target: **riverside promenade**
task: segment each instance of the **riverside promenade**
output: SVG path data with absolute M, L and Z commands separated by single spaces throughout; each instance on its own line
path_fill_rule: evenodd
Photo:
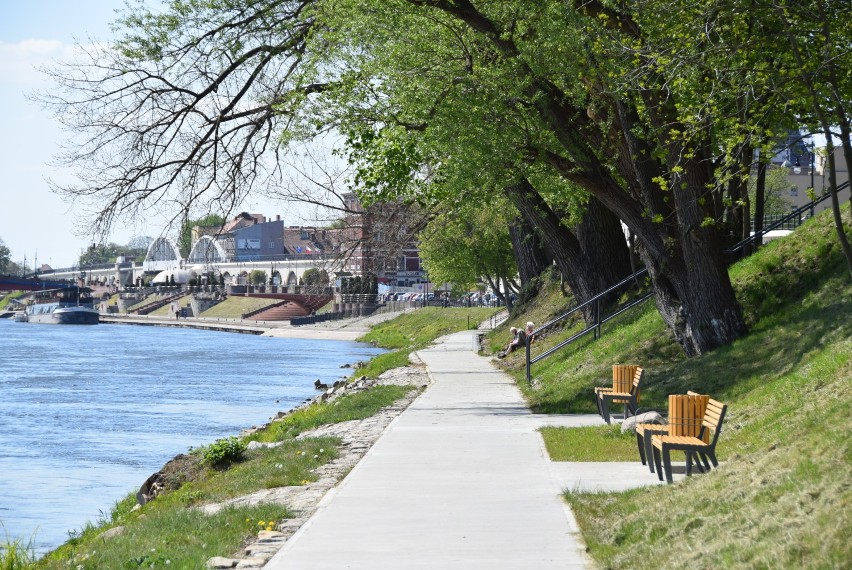
M 322 499 L 316 512 L 283 546 L 264 569 L 444 569 L 591 568 L 572 515 L 560 496 L 565 488 L 623 489 L 657 482 L 641 464 L 554 464 L 549 461 L 537 428 L 543 425 L 593 425 L 603 423 L 598 416 L 538 416 L 530 413 L 512 379 L 475 352 L 476 332 L 460 332 L 441 339 L 433 347 L 418 352 L 433 382 L 389 427 L 351 473 Z

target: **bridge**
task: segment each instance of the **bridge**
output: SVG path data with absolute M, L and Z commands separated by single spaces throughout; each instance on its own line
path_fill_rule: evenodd
M 55 277 L 48 279 L 42 279 L 38 277 L 24 277 L 5 275 L 0 275 L 0 291 L 12 291 L 16 290 L 31 291 L 46 289 L 54 289 L 64 287 L 74 283 L 74 280 L 61 280 Z

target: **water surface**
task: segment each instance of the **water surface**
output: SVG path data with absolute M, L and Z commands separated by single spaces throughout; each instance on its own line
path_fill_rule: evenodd
M 87 521 L 95 522 L 173 456 L 266 421 L 277 411 L 287 410 L 316 394 L 313 384 L 316 378 L 328 383 L 347 373 L 340 365 L 368 359 L 382 351 L 363 343 L 290 339 L 176 328 L 121 325 L 70 326 L 17 323 L 0 318 L 0 520 L 8 537 L 31 540 L 40 554 L 66 541 L 69 531 L 80 530 Z M 6 537 L 0 528 L 0 541 Z

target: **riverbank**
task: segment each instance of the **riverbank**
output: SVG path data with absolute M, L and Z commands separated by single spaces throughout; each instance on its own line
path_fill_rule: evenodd
M 355 341 L 369 331 L 371 326 L 389 320 L 415 309 L 406 309 L 401 311 L 381 313 L 362 317 L 355 317 L 308 325 L 294 326 L 288 321 L 260 321 L 241 319 L 190 317 L 179 319 L 146 315 L 125 315 L 121 314 L 101 315 L 100 322 L 104 324 L 118 324 L 144 326 L 155 326 L 185 328 L 267 336 L 279 338 L 290 338 L 310 340 L 326 340 Z
M 311 404 L 298 405 L 295 410 L 278 412 L 270 420 L 270 432 L 251 435 L 245 441 L 282 442 L 277 448 L 255 447 L 247 451 L 246 459 L 226 469 L 202 468 L 200 472 L 177 473 L 185 485 L 135 510 L 136 498 L 131 496 L 117 504 L 108 519 L 68 542 L 35 566 L 39 568 L 62 568 L 79 563 L 89 567 L 119 567 L 127 560 L 170 561 L 173 567 L 199 567 L 214 556 L 234 557 L 241 568 L 256 567 L 259 552 L 271 549 L 306 519 L 327 491 L 336 486 L 429 380 L 421 365 L 409 364 L 407 356 L 444 334 L 466 328 L 466 323 L 477 323 L 493 315 L 479 309 L 428 309 L 409 312 L 391 323 L 380 322 L 400 315 L 392 314 L 329 322 L 309 327 L 275 327 L 279 332 L 318 335 L 328 339 L 335 330 L 352 334 L 374 328 L 360 340 L 405 354 L 405 366 L 389 371 L 373 360 L 356 374 L 369 376 L 351 381 L 342 389 L 317 393 Z M 203 514 L 202 505 L 225 504 L 229 506 L 212 515 Z M 253 541 L 250 552 L 246 551 L 246 539 Z M 203 448 L 188 455 L 200 456 Z M 261 528 L 258 521 L 267 521 Z

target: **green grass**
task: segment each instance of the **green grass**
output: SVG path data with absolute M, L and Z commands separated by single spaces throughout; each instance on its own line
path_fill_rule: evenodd
M 615 461 L 636 461 L 638 454 L 635 437 L 632 433 L 622 434 L 620 425 L 609 425 L 572 428 L 544 427 L 540 430 L 550 457 L 553 461 L 590 462 Z
M 451 308 L 426 307 L 410 312 L 374 326 L 368 333 L 357 340 L 364 342 L 369 342 L 391 351 L 375 357 L 368 362 L 366 366 L 355 371 L 354 377 L 364 376 L 374 378 L 387 370 L 408 365 L 410 353 L 426 347 L 439 337 L 456 332 L 475 328 L 482 322 L 493 316 L 496 311 L 491 308 Z
M 185 506 L 217 502 L 247 494 L 257 490 L 301 485 L 317 480 L 312 470 L 338 457 L 339 440 L 335 438 L 308 438 L 298 440 L 286 440 L 279 446 L 269 449 L 250 450 L 246 452 L 244 460 L 233 464 L 226 469 L 208 468 L 202 476 L 184 484 L 176 491 L 165 496 L 160 503 Z
M 292 412 L 280 420 L 274 421 L 266 428 L 251 435 L 248 439 L 264 442 L 273 442 L 295 437 L 305 431 L 322 425 L 366 418 L 371 416 L 404 396 L 414 388 L 409 386 L 383 385 L 375 386 L 370 389 L 342 396 L 330 402 L 315 404 Z
M 166 317 L 173 318 L 174 314 L 171 309 L 172 307 L 172 302 L 171 302 L 147 314 L 151 316 L 162 317 Z M 188 306 L 192 298 L 192 295 L 186 295 L 174 301 L 179 304 L 180 307 L 184 307 Z
M 639 363 L 646 367 L 646 383 L 641 405 L 665 410 L 667 394 L 694 389 L 730 405 L 717 449 L 722 465 L 707 475 L 697 475 L 671 486 L 653 487 L 622 493 L 565 493 L 591 554 L 602 568 L 644 568 L 650 563 L 659 568 L 847 568 L 852 556 L 848 535 L 852 534 L 852 458 L 849 396 L 852 386 L 852 289 L 828 212 L 797 230 L 792 236 L 772 243 L 731 269 L 732 280 L 750 329 L 750 335 L 701 357 L 686 359 L 651 304 L 606 328 L 600 341 L 583 341 L 532 368 L 537 386 L 527 387 L 520 364 L 506 359 L 535 411 L 593 413 L 592 387 L 609 384 L 613 363 Z M 595 461 L 619 460 L 625 452 L 617 438 L 610 439 L 605 430 L 547 430 L 548 446 L 562 458 L 588 457 Z M 631 441 L 629 455 L 639 460 Z M 555 341 L 545 337 L 543 347 Z
M 486 320 L 495 313 L 495 309 L 485 308 L 450 308 L 427 307 L 404 314 L 375 326 L 359 340 L 373 343 L 384 348 L 417 350 L 426 346 L 439 337 L 462 330 L 476 328 L 480 322 Z
M 7 534 L 5 540 L 0 542 L 0 570 L 16 570 L 30 568 L 37 558 L 32 544 L 32 539 L 26 544 L 20 539 L 11 539 Z M 1 529 L 3 524 L 0 524 Z
M 336 438 L 314 438 L 294 439 L 296 435 L 317 426 L 370 416 L 408 393 L 412 387 L 396 386 L 377 386 L 372 388 L 341 397 L 332 402 L 305 407 L 255 433 L 250 439 L 265 441 L 281 441 L 277 447 L 247 450 L 241 460 L 224 467 L 213 467 L 203 461 L 203 449 L 193 450 L 180 466 L 171 470 L 167 482 L 169 490 L 144 506 L 141 510 L 133 511 L 135 496 L 131 495 L 116 505 L 109 517 L 76 533 L 73 538 L 31 567 L 54 569 L 82 566 L 86 568 L 126 568 L 145 567 L 200 568 L 212 556 L 232 556 L 250 538 L 260 530 L 291 515 L 284 507 L 271 505 L 226 510 L 208 517 L 192 507 L 222 501 L 264 489 L 305 485 L 316 480 L 316 468 L 338 457 L 340 441 Z M 119 525 L 126 527 L 124 533 L 106 540 L 99 537 L 104 530 Z
M 117 536 L 106 539 L 100 538 L 103 528 L 89 527 L 83 534 L 38 563 L 37 567 L 54 569 L 81 568 L 87 570 L 133 568 L 203 568 L 206 560 L 214 556 L 227 556 L 235 554 L 249 537 L 257 536 L 260 521 L 280 520 L 290 514 L 280 505 L 266 504 L 252 507 L 227 508 L 214 515 L 207 515 L 195 509 L 173 508 L 145 509 L 145 517 L 139 516 L 125 522 L 125 531 Z
M 19 305 L 10 303 L 12 299 L 17 299 L 25 296 L 30 292 L 24 291 L 9 291 L 0 301 L 0 310 L 18 310 Z M 0 570 L 4 567 L 0 566 Z
M 201 313 L 199 316 L 205 318 L 225 318 L 240 319 L 241 315 L 276 303 L 276 299 L 271 299 L 237 296 L 229 296 L 222 302 Z

